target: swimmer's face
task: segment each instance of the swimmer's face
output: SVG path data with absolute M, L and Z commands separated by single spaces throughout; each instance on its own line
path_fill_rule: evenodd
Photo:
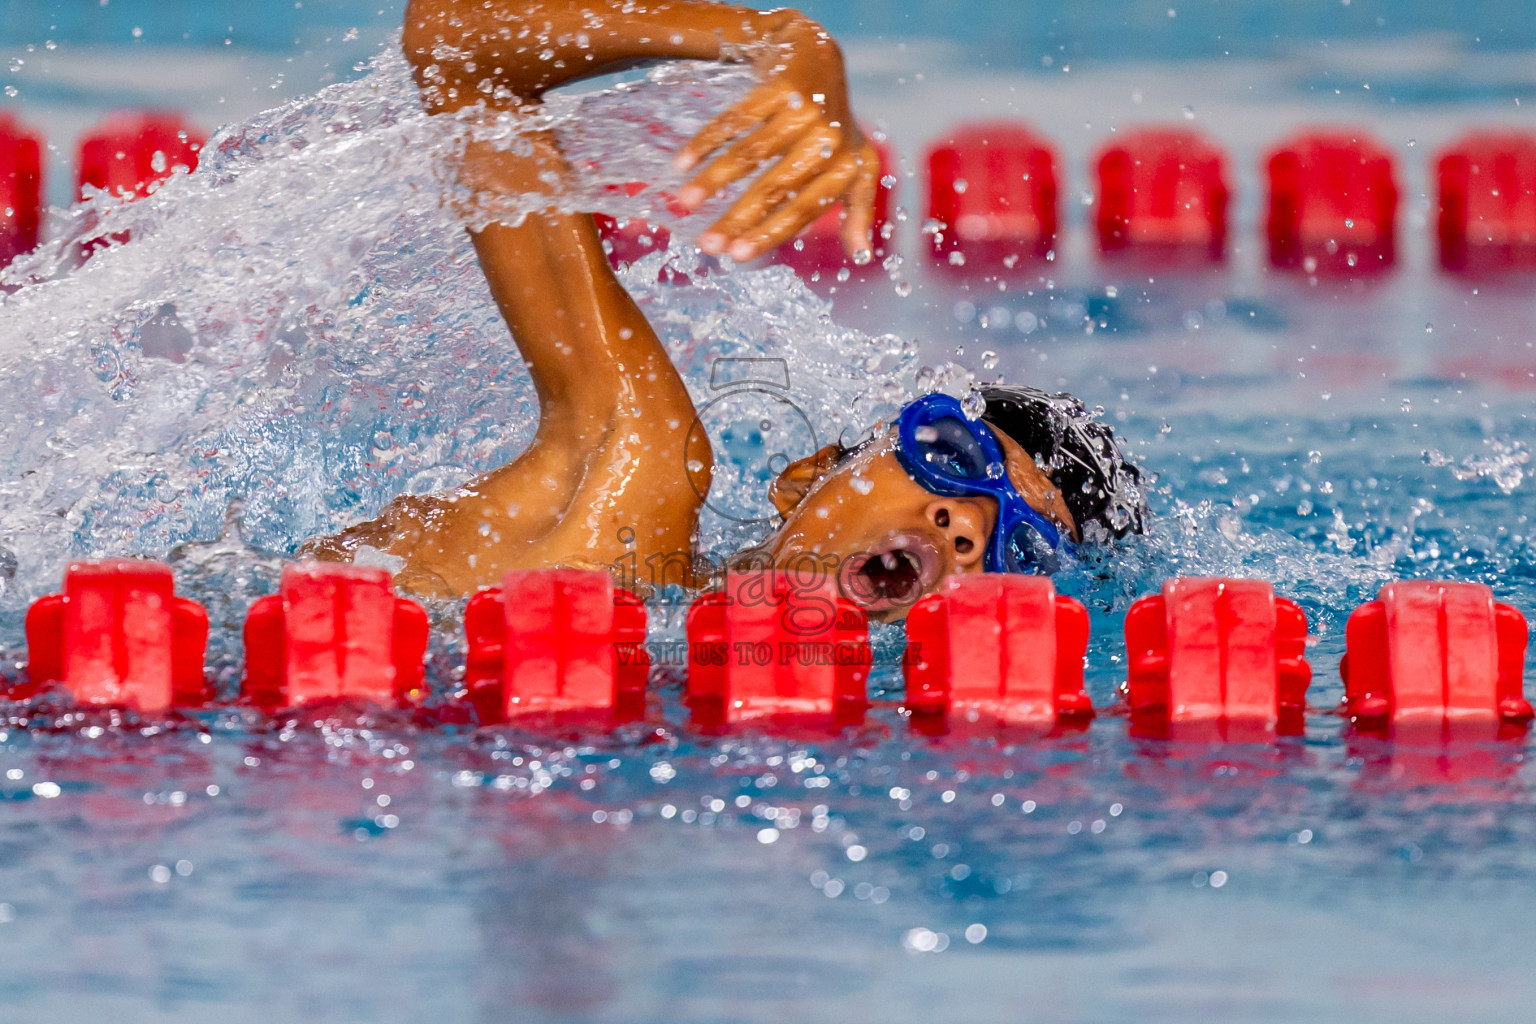
M 944 497 L 933 494 L 911 478 L 896 456 L 894 436 L 888 436 L 839 461 L 837 447 L 830 447 L 787 467 L 770 486 L 770 496 L 785 520 L 760 548 L 744 553 L 743 559 L 769 560 L 773 567 L 804 572 L 813 567 L 836 574 L 843 594 L 864 608 L 872 618 L 887 621 L 903 619 L 912 606 L 950 574 L 983 572 L 987 546 L 997 519 L 997 502 L 990 497 Z M 1077 530 L 1057 488 L 1026 452 L 1000 431 L 992 431 L 1004 449 L 1008 477 L 1026 501 L 1076 540 Z

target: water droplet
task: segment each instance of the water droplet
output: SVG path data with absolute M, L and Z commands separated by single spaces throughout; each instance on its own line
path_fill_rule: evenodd
M 1192 105 L 1185 105 L 1182 109 L 1182 114 L 1185 120 L 1193 120 L 1195 117 L 1195 111 Z
M 895 289 L 897 295 L 903 298 L 908 297 L 912 291 L 912 287 L 909 282 L 902 280 L 896 284 Z
M 999 360 L 998 354 L 994 351 L 988 350 L 981 353 L 981 365 L 984 370 L 992 370 L 997 367 Z
M 14 57 L 8 61 L 8 70 L 13 73 L 18 72 L 24 67 L 25 62 L 22 58 Z
M 168 160 L 164 151 L 158 150 L 153 153 L 151 160 L 151 166 L 154 171 L 162 174 L 167 170 L 168 164 Z
M 860 476 L 854 476 L 850 483 L 853 489 L 862 495 L 868 495 L 873 490 L 874 486 L 873 481 L 866 477 Z
M 986 412 L 986 400 L 979 391 L 973 390 L 965 395 L 961 402 L 962 410 L 969 420 L 978 420 Z
M 986 475 L 988 479 L 997 480 L 1003 478 L 1006 472 L 1006 469 L 1003 463 L 994 462 L 989 464 L 986 468 Z

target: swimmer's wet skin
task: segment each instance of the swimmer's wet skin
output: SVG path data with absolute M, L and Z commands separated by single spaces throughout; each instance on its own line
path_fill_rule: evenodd
M 548 211 L 470 231 L 491 291 L 530 370 L 542 415 L 534 441 L 518 459 L 444 495 L 399 498 L 376 519 L 309 546 L 320 557 L 349 560 L 366 547 L 404 561 L 399 584 L 423 595 L 462 596 L 499 581 L 507 570 L 562 566 L 612 570 L 620 564 L 653 566 L 653 583 L 700 584 L 692 548 L 713 459 L 683 382 L 647 321 L 612 274 L 591 215 Z M 493 3 L 411 0 L 405 17 L 404 46 L 424 102 L 431 112 L 490 117 L 534 109 L 549 88 L 647 60 L 679 58 L 750 62 L 760 85 L 701 130 L 676 156 L 678 169 L 696 172 L 678 200 L 693 209 L 738 180 L 753 179 L 737 202 L 697 240 L 704 252 L 749 260 L 786 241 L 837 202 L 844 204 L 843 243 L 851 257 L 867 261 L 879 162 L 849 108 L 841 52 L 822 27 L 794 10 L 763 12 L 695 0 L 503 0 Z M 1138 530 L 1143 512 L 1135 470 L 1122 460 L 1107 429 L 1088 421 L 1079 404 L 1024 389 L 994 390 L 998 414 L 949 434 L 986 449 L 982 487 L 953 486 L 917 468 L 889 430 L 851 454 L 827 449 L 788 467 L 770 489 L 784 523 L 746 560 L 838 572 L 849 595 L 877 617 L 895 620 L 947 575 L 997 568 L 999 513 L 1041 520 L 1036 535 L 1075 541 Z M 479 194 L 553 195 L 570 173 L 552 135 L 530 130 L 518 154 L 480 141 L 469 145 L 457 174 Z M 923 459 L 938 457 L 925 441 Z

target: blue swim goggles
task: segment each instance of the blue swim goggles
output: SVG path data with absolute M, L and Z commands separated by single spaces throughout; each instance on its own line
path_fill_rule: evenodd
M 897 418 L 897 457 L 912 478 L 931 493 L 948 497 L 984 496 L 996 499 L 999 510 L 998 521 L 989 542 L 984 565 L 988 572 L 1050 574 L 1059 568 L 1057 553 L 1061 540 L 1060 530 L 1025 501 L 1006 475 L 1006 459 L 999 443 L 981 420 L 968 418 L 958 400 L 945 394 L 930 394 L 907 405 Z

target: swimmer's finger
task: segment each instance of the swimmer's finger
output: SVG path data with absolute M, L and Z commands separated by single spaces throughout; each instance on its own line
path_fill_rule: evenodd
M 878 192 L 881 170 L 878 154 L 872 145 L 866 143 L 860 149 L 856 158 L 857 170 L 846 194 L 844 216 L 841 232 L 844 249 L 850 257 L 857 257 L 862 252 L 867 253 L 873 251 L 873 237 L 874 205 Z
M 686 209 L 695 209 L 707 199 L 737 180 L 754 172 L 763 161 L 787 149 L 806 129 L 814 119 L 815 113 L 811 107 L 798 110 L 783 110 L 759 129 L 739 139 L 712 161 L 678 193 L 678 203 Z
M 764 219 L 769 213 L 808 182 L 829 169 L 829 161 L 836 146 L 835 130 L 823 129 L 805 136 L 774 166 L 762 174 L 700 240 L 700 248 L 715 254 L 725 251 L 729 242 Z
M 674 166 L 681 171 L 688 171 L 726 142 L 763 123 L 783 101 L 782 93 L 776 89 L 759 88 L 736 105 L 718 115 L 685 144 L 674 159 Z
M 740 235 L 731 248 L 733 259 L 751 259 L 790 240 L 807 224 L 813 221 L 837 203 L 858 173 L 856 165 L 849 159 L 822 175 L 752 228 Z

